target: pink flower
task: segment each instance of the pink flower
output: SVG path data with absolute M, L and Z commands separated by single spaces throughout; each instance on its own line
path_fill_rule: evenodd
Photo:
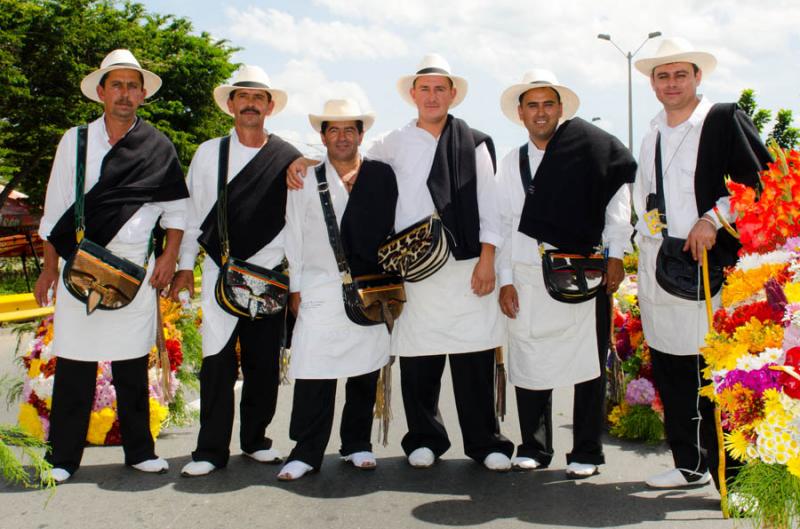
M 628 404 L 635 405 L 642 405 L 649 406 L 653 401 L 655 397 L 655 389 L 652 383 L 648 380 L 644 378 L 636 378 L 627 384 L 625 399 Z

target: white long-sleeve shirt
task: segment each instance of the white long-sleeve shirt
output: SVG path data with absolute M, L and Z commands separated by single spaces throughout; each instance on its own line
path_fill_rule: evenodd
M 497 192 L 503 228 L 502 235 L 503 242 L 497 255 L 496 264 L 498 272 L 498 282 L 500 286 L 512 284 L 513 280 L 512 268 L 514 263 L 533 265 L 540 265 L 541 261 L 537 241 L 518 230 L 525 199 L 519 168 L 519 148 L 508 153 L 500 163 L 496 178 Z M 603 244 L 608 250 L 609 257 L 622 258 L 624 253 L 632 250 L 630 240 L 633 229 L 630 223 L 630 193 L 628 185 L 623 185 L 610 200 L 605 213 L 605 225 L 602 236 Z M 528 144 L 528 155 L 531 174 L 535 175 L 546 151 L 538 149 L 529 139 Z

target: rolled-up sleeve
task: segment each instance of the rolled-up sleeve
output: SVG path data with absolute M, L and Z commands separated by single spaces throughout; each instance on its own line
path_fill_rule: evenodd
M 303 241 L 304 197 L 306 191 L 306 187 L 310 188 L 313 186 L 304 186 L 304 188 L 299 190 L 290 190 L 287 195 L 285 238 L 285 253 L 289 265 L 290 287 L 290 292 L 300 292 L 302 283 Z M 307 171 L 307 179 L 310 171 Z
M 39 226 L 38 233 L 41 238 L 46 240 L 52 229 L 66 210 L 71 206 L 74 201 L 75 192 L 74 187 L 74 165 L 76 145 L 75 138 L 76 134 L 75 129 L 70 129 L 61 138 L 55 154 L 47 187 L 43 214 Z
M 477 195 L 479 212 L 480 228 L 479 238 L 481 243 L 487 243 L 499 248 L 503 241 L 503 235 L 502 222 L 498 205 L 497 188 L 494 176 L 494 167 L 487 147 L 484 142 L 476 150 L 476 161 Z
M 624 183 L 611 199 L 606 208 L 605 215 L 605 225 L 602 236 L 604 244 L 608 251 L 608 256 L 620 259 L 627 253 L 632 252 L 631 238 L 633 231 L 633 227 L 631 224 L 631 209 L 630 186 Z

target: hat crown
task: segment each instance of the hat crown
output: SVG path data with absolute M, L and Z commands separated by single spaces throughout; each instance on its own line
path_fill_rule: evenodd
M 139 63 L 132 53 L 132 52 L 127 49 L 116 49 L 107 54 L 103 60 L 100 67 L 102 69 L 108 68 L 112 66 L 124 64 L 133 66 L 136 68 L 141 68 Z
M 237 72 L 231 82 L 232 86 L 236 86 L 248 84 L 252 87 L 254 85 L 263 85 L 264 88 L 271 88 L 271 82 L 269 77 L 263 69 L 258 66 L 252 65 L 243 65 Z
M 362 114 L 360 107 L 356 101 L 349 98 L 343 99 L 333 99 L 325 102 L 322 114 L 329 117 L 338 116 L 346 117 L 349 116 L 358 116 Z
M 558 79 L 553 72 L 545 69 L 534 69 L 526 72 L 523 76 L 522 83 L 525 84 L 544 84 L 559 85 Z
M 697 51 L 695 48 L 687 39 L 679 37 L 664 38 L 660 43 L 655 57 L 662 57 L 681 53 L 685 53 Z
M 431 73 L 437 73 L 436 70 L 443 75 L 450 75 L 451 69 L 449 63 L 440 55 L 435 53 L 431 53 L 425 55 L 418 65 L 416 73 L 418 74 Z

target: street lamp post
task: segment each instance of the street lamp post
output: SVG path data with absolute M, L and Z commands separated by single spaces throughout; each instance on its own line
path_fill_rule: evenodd
M 633 150 L 632 117 L 632 92 L 631 71 L 632 59 L 641 49 L 647 41 L 661 35 L 660 31 L 651 32 L 634 52 L 625 52 L 612 40 L 609 34 L 598 34 L 596 38 L 603 40 L 607 40 L 615 47 L 626 57 L 628 66 L 628 122 L 629 150 Z

